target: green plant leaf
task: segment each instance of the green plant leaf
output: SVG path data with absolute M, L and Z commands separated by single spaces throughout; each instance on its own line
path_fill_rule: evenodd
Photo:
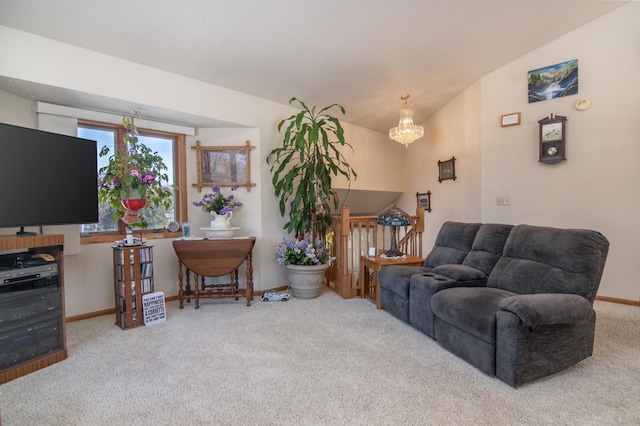
M 271 165 L 270 170 L 273 175 L 272 182 L 276 196 L 279 196 L 279 207 L 281 216 L 288 215 L 288 219 L 283 228 L 297 236 L 310 235 L 312 239 L 323 239 L 327 230 L 333 223 L 332 209 L 338 208 L 338 197 L 331 188 L 331 177 L 340 174 L 349 178 L 357 176 L 337 147 L 342 146 L 353 147 L 345 142 L 344 131 L 338 119 L 329 115 L 328 111 L 336 106 L 345 115 L 345 109 L 336 103 L 320 109 L 315 106 L 309 109 L 305 103 L 294 97 L 289 100 L 290 105 L 296 103 L 302 108 L 299 112 L 281 121 L 278 125 L 278 132 L 286 127 L 281 146 L 272 150 L 267 157 L 267 163 Z

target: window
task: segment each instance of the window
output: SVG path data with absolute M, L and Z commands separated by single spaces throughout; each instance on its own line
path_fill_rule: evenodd
M 166 229 L 170 221 L 182 222 L 187 221 L 186 211 L 185 154 L 185 135 L 138 128 L 138 136 L 139 140 L 161 156 L 168 169 L 169 183 L 176 186 L 172 208 L 166 210 L 162 207 L 157 207 L 153 209 L 145 208 L 138 213 L 144 215 L 149 227 L 145 230 L 134 228 L 134 232 L 142 232 L 145 238 L 160 238 L 175 235 Z M 109 146 L 112 153 L 125 149 L 123 142 L 124 131 L 123 126 L 89 121 L 79 120 L 77 132 L 78 137 L 95 140 L 97 141 L 98 169 L 108 164 L 108 157 L 99 157 L 98 152 L 105 146 Z M 99 216 L 100 222 L 96 224 L 81 225 L 81 231 L 84 237 L 82 243 L 107 242 L 120 238 L 125 233 L 126 225 L 121 221 L 113 221 L 113 208 L 104 202 L 99 204 Z

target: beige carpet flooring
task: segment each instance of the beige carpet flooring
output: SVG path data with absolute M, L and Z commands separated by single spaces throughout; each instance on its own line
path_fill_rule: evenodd
M 277 302 L 256 302 L 248 308 L 242 300 L 204 300 L 197 312 L 190 304 L 180 311 L 176 302 L 167 303 L 168 321 L 152 326 L 123 331 L 114 325 L 114 316 L 105 316 L 67 324 L 69 359 L 0 386 L 0 406 L 3 426 L 50 425 L 469 425 L 640 425 L 640 308 L 596 301 L 598 321 L 594 356 L 563 372 L 516 389 L 482 373 L 439 347 L 437 343 L 363 299 L 344 300 L 326 288 L 318 299 Z

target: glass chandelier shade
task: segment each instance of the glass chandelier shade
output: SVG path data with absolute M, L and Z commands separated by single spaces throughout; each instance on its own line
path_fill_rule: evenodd
M 400 110 L 400 118 L 398 126 L 394 127 L 389 130 L 389 137 L 393 140 L 406 146 L 424 135 L 424 126 L 414 125 L 413 120 L 413 115 L 415 111 L 414 106 L 407 103 L 410 94 L 404 94 L 400 98 L 405 101 Z

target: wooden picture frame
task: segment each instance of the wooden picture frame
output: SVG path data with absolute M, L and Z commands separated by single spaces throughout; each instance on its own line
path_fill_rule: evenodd
M 416 193 L 417 203 L 418 206 L 422 206 L 426 212 L 431 212 L 431 202 L 430 197 L 431 193 L 432 192 L 428 191 L 425 193 Z
M 197 187 L 199 193 L 203 187 L 219 186 L 217 187 L 240 186 L 245 186 L 249 192 L 251 187 L 257 184 L 251 183 L 250 174 L 250 150 L 256 147 L 251 146 L 248 140 L 244 146 L 201 146 L 200 141 L 196 141 L 196 146 L 190 147 L 196 150 L 197 162 L 197 183 L 191 185 Z
M 501 127 L 506 127 L 510 126 L 519 125 L 521 124 L 521 113 L 519 112 L 515 112 L 513 113 L 501 115 Z
M 455 157 L 452 157 L 451 159 L 443 161 L 438 161 L 439 172 L 439 176 L 438 180 L 440 184 L 444 180 L 450 180 L 448 179 L 456 180 L 455 169 Z

